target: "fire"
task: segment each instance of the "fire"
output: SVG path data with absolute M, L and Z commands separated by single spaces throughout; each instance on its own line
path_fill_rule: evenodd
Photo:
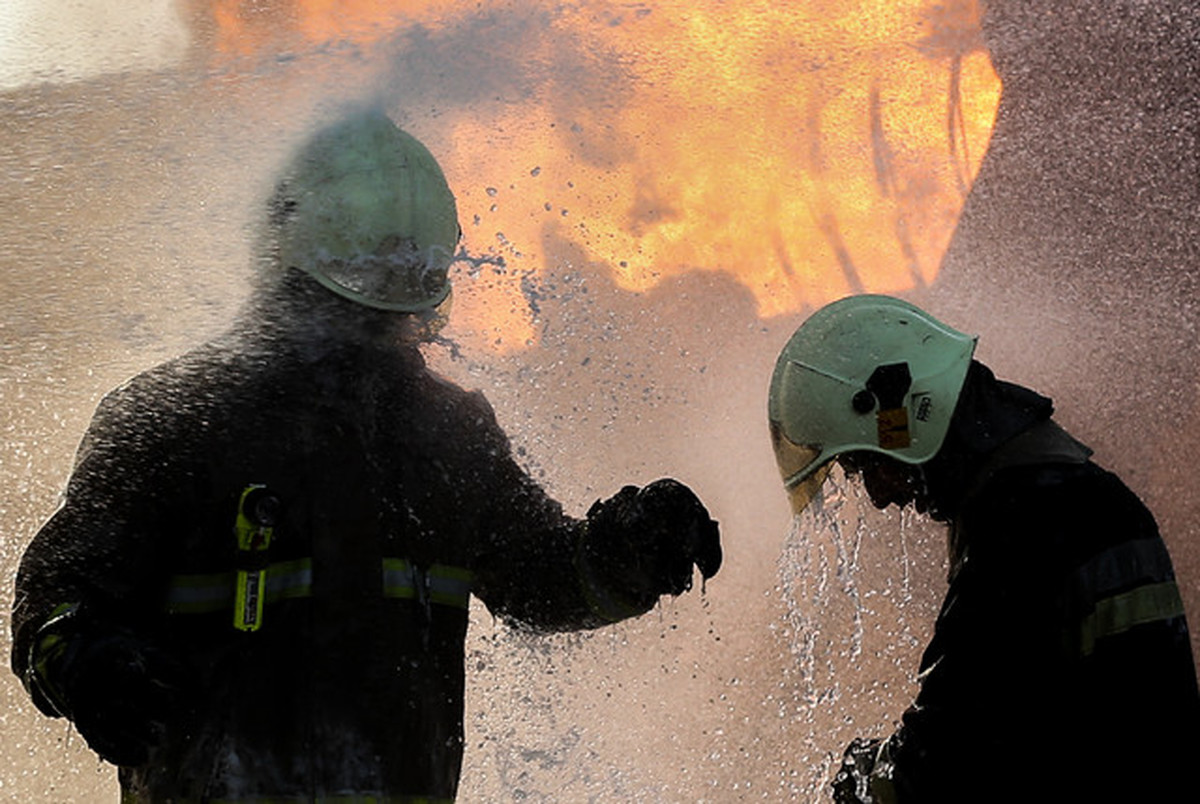
M 468 248 L 506 256 L 511 303 L 486 306 L 504 311 L 493 325 L 510 345 L 532 338 L 530 311 L 520 300 L 520 280 L 538 276 L 571 254 L 608 266 L 619 287 L 640 292 L 684 271 L 724 271 L 752 292 L 762 317 L 803 309 L 857 291 L 900 292 L 933 282 L 990 135 L 1001 88 L 981 41 L 979 0 L 845 0 L 786 5 L 772 0 L 698 4 L 688 0 L 624 3 L 584 0 L 570 5 L 527 0 L 507 4 L 503 15 L 460 0 L 298 0 L 270 21 L 255 22 L 246 2 L 217 0 L 218 47 L 233 54 L 279 44 L 281 30 L 310 46 L 348 40 L 364 48 L 419 26 L 426 40 L 451 39 L 458 27 L 529 16 L 520 42 L 482 41 L 479 46 L 519 64 L 522 86 L 502 102 L 485 102 L 463 114 L 447 109 L 434 124 L 450 144 L 449 152 L 435 148 L 459 197 Z

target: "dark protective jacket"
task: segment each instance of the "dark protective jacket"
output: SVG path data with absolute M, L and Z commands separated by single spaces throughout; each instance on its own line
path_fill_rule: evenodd
M 486 400 L 430 374 L 415 348 L 400 352 L 332 341 L 317 348 L 277 343 L 252 335 L 230 336 L 139 376 L 105 397 L 84 440 L 62 506 L 34 539 L 21 565 L 14 611 L 14 666 L 45 713 L 56 711 L 31 677 L 30 656 L 40 627 L 68 606 L 85 629 L 117 624 L 170 653 L 193 672 L 194 698 L 146 764 L 119 769 L 124 796 L 131 801 L 313 800 L 451 800 L 455 794 L 463 751 L 464 641 L 471 593 L 499 616 L 543 631 L 599 626 L 647 608 L 619 611 L 575 560 L 587 533 L 586 521 L 569 518 L 517 464 Z M 240 554 L 233 527 L 241 494 L 251 485 L 263 485 L 278 501 L 277 525 L 263 555 Z M 233 628 L 237 568 L 266 569 L 262 625 L 255 632 Z
M 1184 611 L 1170 561 L 1152 516 L 1138 498 L 1115 476 L 1087 460 L 1091 452 L 1046 420 L 998 448 L 972 481 L 951 523 L 952 565 L 949 589 L 920 666 L 921 690 L 898 730 L 880 746 L 861 741 L 849 751 L 837 784 L 840 801 L 866 800 L 867 786 L 875 802 L 934 804 L 941 802 L 1112 802 L 1197 800 L 1197 787 L 1189 768 L 1195 760 L 1200 730 L 1200 700 Z M 860 771 L 856 799 L 852 794 L 856 754 Z

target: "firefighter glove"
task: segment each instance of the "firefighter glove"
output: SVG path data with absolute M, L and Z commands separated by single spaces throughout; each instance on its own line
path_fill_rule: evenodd
M 586 552 L 589 565 L 613 592 L 620 595 L 630 607 L 646 611 L 664 594 L 679 595 L 692 587 L 694 568 L 698 568 L 705 579 L 717 574 L 722 558 L 718 525 L 695 494 L 686 486 L 673 479 L 661 479 L 642 488 L 626 486 L 610 499 L 596 502 L 588 512 L 589 536 Z
M 91 748 L 103 759 L 119 766 L 138 766 L 148 761 L 151 750 L 162 742 L 169 726 L 180 717 L 186 674 L 178 661 L 145 640 L 127 632 L 119 631 L 99 636 L 76 636 L 62 658 L 58 674 L 58 688 L 68 716 Z

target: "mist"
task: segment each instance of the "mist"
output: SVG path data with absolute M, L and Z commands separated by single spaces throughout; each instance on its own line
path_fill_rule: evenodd
M 702 592 L 667 600 L 645 617 L 593 632 L 539 639 L 514 633 L 478 606 L 472 609 L 462 801 L 817 801 L 851 737 L 887 735 L 914 694 L 917 663 L 944 591 L 944 532 L 910 513 L 872 511 L 853 484 L 835 476 L 820 507 L 793 522 L 766 435 L 766 395 L 771 369 L 790 332 L 820 303 L 857 290 L 897 293 L 980 340 L 978 356 L 1001 376 L 1055 398 L 1057 419 L 1127 481 L 1158 516 L 1192 623 L 1200 621 L 1200 496 L 1183 469 L 1200 443 L 1197 322 L 1200 14 L 1191 3 L 1063 3 L 1061 14 L 1034 14 L 1037 3 L 997 1 L 983 29 L 958 22 L 955 52 L 994 62 L 1004 88 L 985 149 L 939 138 L 942 162 L 895 154 L 884 172 L 868 126 L 835 150 L 837 126 L 813 110 L 739 149 L 664 164 L 646 156 L 692 152 L 708 139 L 684 138 L 685 128 L 746 126 L 751 115 L 728 117 L 739 102 L 693 95 L 678 102 L 695 109 L 678 128 L 624 125 L 643 86 L 669 80 L 645 54 L 686 43 L 637 41 L 638 25 L 680 13 L 674 4 L 587 3 L 570 11 L 539 2 L 424 4 L 420 13 L 370 16 L 351 3 L 326 35 L 311 34 L 301 4 L 202 2 L 124 5 L 90 38 L 34 0 L 0 18 L 0 37 L 27 43 L 26 56 L 0 61 L 0 183 L 6 203 L 0 222 L 0 444 L 0 579 L 10 598 L 20 554 L 54 507 L 99 396 L 132 375 L 222 332 L 250 290 L 253 242 L 274 171 L 302 134 L 351 103 L 379 102 L 442 161 L 459 202 L 466 254 L 455 266 L 452 321 L 426 355 L 435 370 L 488 396 L 524 465 L 577 516 L 597 498 L 668 474 L 692 486 L 721 523 L 727 561 Z M 0 673 L 0 795 L 17 801 L 115 800 L 116 777 L 66 724 L 39 716 L 13 675 Z M 888 214 L 859 246 L 849 209 L 832 200 L 805 219 L 775 198 L 690 223 L 688 191 L 710 163 L 737 166 L 741 158 L 772 166 L 784 191 L 803 173 L 818 199 L 840 189 L 832 165 L 857 159 Z M 802 75 L 860 57 L 870 66 L 837 72 L 814 107 L 832 108 L 839 91 L 861 94 L 866 121 L 874 74 L 888 70 L 853 44 L 785 47 L 762 31 L 751 31 L 762 97 L 786 99 Z M 953 58 L 944 58 L 927 112 L 944 127 Z M 860 4 L 827 2 L 829 16 L 855 16 Z M 240 19 L 236 37 L 219 24 L 219 10 Z M 941 4 L 969 20 L 976 3 Z M 686 244 L 668 238 L 670 225 L 688 226 Z M 10 646 L 6 605 L 0 647 Z M 706 231 L 726 246 L 704 250 Z M 729 234 L 747 232 L 748 252 Z

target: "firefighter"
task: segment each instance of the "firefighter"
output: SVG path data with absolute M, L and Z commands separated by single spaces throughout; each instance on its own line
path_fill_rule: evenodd
M 815 498 L 833 462 L 861 482 L 875 507 L 910 506 L 949 527 L 949 589 L 920 666 L 920 690 L 897 729 L 886 740 L 857 739 L 847 750 L 833 787 L 836 802 L 862 802 L 1195 801 L 1195 782 L 1187 770 L 1196 755 L 1200 700 L 1184 611 L 1170 560 L 1150 511 L 1117 477 L 1090 461 L 1091 451 L 1054 422 L 1050 399 L 1000 379 L 973 357 L 976 339 L 950 328 L 911 304 L 887 296 L 861 295 L 839 300 L 817 311 L 796 330 L 776 362 L 769 397 L 770 430 L 781 473 L 797 514 Z
M 518 465 L 487 401 L 427 371 L 417 346 L 432 334 L 450 296 L 449 269 L 460 235 L 454 198 L 430 151 L 378 111 L 350 114 L 309 138 L 288 166 L 270 205 L 263 280 L 230 332 L 119 387 L 104 397 L 84 438 L 61 505 L 35 537 L 20 563 L 13 614 L 13 667 L 42 713 L 69 718 L 93 750 L 117 767 L 124 802 L 297 801 L 437 802 L 455 799 L 463 751 L 464 646 L 470 594 L 507 621 L 540 632 L 595 628 L 649 611 L 661 595 L 678 595 L 691 588 L 694 566 L 710 578 L 722 562 L 717 525 L 691 490 L 671 478 L 624 489 L 591 507 L 584 519 L 569 517 Z

